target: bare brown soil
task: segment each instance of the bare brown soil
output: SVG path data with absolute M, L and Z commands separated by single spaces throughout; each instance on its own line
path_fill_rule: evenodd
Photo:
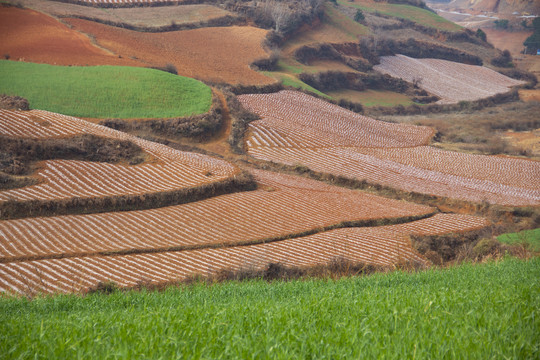
M 513 56 L 520 56 L 520 53 L 526 48 L 522 45 L 526 38 L 532 34 L 532 31 L 507 31 L 488 28 L 484 28 L 483 31 L 486 33 L 488 41 L 496 47 L 502 50 L 509 50 Z
M 248 67 L 254 60 L 269 56 L 261 45 L 268 31 L 252 27 L 241 27 L 237 26 L 222 28 L 208 28 L 160 33 L 145 33 L 122 29 L 79 19 L 67 19 L 74 29 L 86 33 L 95 38 L 98 44 L 126 58 L 139 60 L 151 66 L 162 66 L 168 63 L 175 65 L 180 75 L 196 78 L 205 81 L 234 84 L 253 85 L 269 84 L 275 81 L 253 70 Z
M 140 62 L 131 59 L 121 58 L 114 54 L 95 46 L 88 37 L 69 28 L 55 19 L 39 12 L 11 7 L 0 7 L 0 33 L 2 37 L 0 44 L 0 53 L 6 59 L 60 65 L 112 65 L 143 66 Z

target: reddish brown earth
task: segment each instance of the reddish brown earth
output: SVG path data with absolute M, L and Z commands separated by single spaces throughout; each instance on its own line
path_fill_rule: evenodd
M 509 50 L 513 56 L 520 56 L 520 54 L 524 49 L 523 43 L 527 37 L 531 35 L 533 31 L 517 31 L 513 32 L 500 30 L 489 28 L 485 28 L 482 30 L 486 33 L 488 41 L 492 44 L 497 48 L 503 50 Z
M 79 19 L 70 19 L 66 20 L 75 29 L 93 36 L 99 45 L 121 55 L 125 58 L 137 59 L 151 66 L 162 66 L 168 63 L 175 65 L 180 75 L 196 78 L 205 81 L 223 82 L 233 84 L 258 85 L 271 83 L 275 81 L 253 70 L 248 66 L 255 60 L 269 56 L 262 47 L 262 43 L 268 31 L 262 29 L 236 26 L 230 27 L 208 28 L 160 33 L 146 33 L 123 29 Z
M 120 58 L 116 55 L 92 44 L 91 40 L 85 35 L 71 29 L 54 18 L 32 10 L 22 9 L 11 7 L 0 7 L 0 54 L 5 58 L 7 54 L 11 60 L 62 65 L 117 65 L 144 66 L 140 62 L 130 59 Z

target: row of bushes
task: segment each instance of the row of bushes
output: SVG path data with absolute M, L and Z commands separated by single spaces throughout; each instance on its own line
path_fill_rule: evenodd
M 369 115 L 373 116 L 382 115 L 414 115 L 436 113 L 443 113 L 463 111 L 475 111 L 505 103 L 511 102 L 519 100 L 519 92 L 515 89 L 506 93 L 497 94 L 493 96 L 486 98 L 473 101 L 461 101 L 456 104 L 430 104 L 419 106 L 421 105 L 414 104 L 407 107 L 400 105 L 391 108 L 389 107 L 373 107 L 369 109 Z
M 405 40 L 397 40 L 386 38 L 377 39 L 370 37 L 363 39 L 360 43 L 360 48 L 364 57 L 373 64 L 379 64 L 379 56 L 388 56 L 400 54 L 415 58 L 434 58 L 441 59 L 474 65 L 483 65 L 483 60 L 479 57 L 454 48 L 423 41 L 419 41 L 412 38 Z
M 113 163 L 123 161 L 133 164 L 137 164 L 145 161 L 145 153 L 139 146 L 130 141 L 101 137 L 89 134 L 84 134 L 66 138 L 40 139 L 14 138 L 0 135 L 0 189 L 8 189 L 27 186 L 36 183 L 36 179 L 23 175 L 29 175 L 35 171 L 37 161 L 56 159 L 64 159 L 107 162 Z
M 178 118 L 166 119 L 136 119 L 132 120 L 116 119 L 107 119 L 100 122 L 100 124 L 117 130 L 128 132 L 140 132 L 149 133 L 170 138 L 193 138 L 201 141 L 211 137 L 218 132 L 222 125 L 222 105 L 218 97 L 214 93 L 211 108 L 207 113 Z
M 344 44 L 328 44 L 306 45 L 299 48 L 294 52 L 294 56 L 297 61 L 304 64 L 309 65 L 312 60 L 336 60 L 358 71 L 362 72 L 371 70 L 372 66 L 369 61 L 363 58 L 357 44 L 351 43 Z
M 185 188 L 169 191 L 142 194 L 111 196 L 86 198 L 76 197 L 64 199 L 19 201 L 11 200 L 0 203 L 0 219 L 11 219 L 29 217 L 95 213 L 139 210 L 163 207 L 198 201 L 215 196 L 242 191 L 256 190 L 257 185 L 250 173 L 242 172 L 236 175 L 221 181 L 195 187 Z
M 168 25 L 153 27 L 147 26 L 135 25 L 123 22 L 106 20 L 101 18 L 81 15 L 68 15 L 63 17 L 76 18 L 96 22 L 111 26 L 142 32 L 166 32 L 193 29 L 207 27 L 224 27 L 236 25 L 242 25 L 246 24 L 246 20 L 241 18 L 242 17 L 227 15 L 222 17 L 201 21 L 189 23 L 183 23 L 179 24 L 173 21 Z

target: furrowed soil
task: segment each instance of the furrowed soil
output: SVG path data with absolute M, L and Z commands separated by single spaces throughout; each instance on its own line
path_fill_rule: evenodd
M 163 66 L 168 63 L 175 65 L 179 75 L 195 78 L 201 80 L 222 83 L 250 85 L 258 85 L 269 84 L 276 81 L 253 70 L 248 66 L 255 60 L 269 56 L 262 47 L 262 43 L 268 31 L 248 26 L 244 27 L 207 28 L 161 33 L 143 33 L 114 27 L 79 19 L 65 19 L 76 30 L 86 33 L 95 38 L 98 44 L 117 53 L 125 58 L 136 59 L 151 66 Z
M 172 22 L 178 25 L 182 24 L 202 22 L 233 14 L 215 6 L 202 4 L 194 5 L 170 6 L 144 7 L 120 8 L 108 8 L 92 7 L 55 1 L 37 0 L 7 0 L 11 3 L 16 4 L 21 4 L 26 7 L 54 16 L 63 17 L 74 17 L 83 16 L 111 22 L 122 23 L 137 26 L 152 28 L 171 25 Z
M 145 66 L 140 62 L 132 59 L 122 58 L 110 52 L 93 45 L 88 37 L 70 28 L 51 17 L 32 10 L 26 10 L 13 7 L 0 7 L 0 34 L 2 34 L 2 41 L 0 41 L 0 53 L 4 58 L 8 57 L 12 60 L 60 65 L 108 65 Z

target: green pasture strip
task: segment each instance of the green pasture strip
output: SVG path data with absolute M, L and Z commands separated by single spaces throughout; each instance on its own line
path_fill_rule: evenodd
M 380 90 L 370 90 L 358 91 L 345 89 L 343 90 L 329 91 L 328 95 L 338 99 L 342 98 L 354 102 L 360 103 L 364 106 L 369 107 L 377 106 L 392 107 L 400 105 L 408 106 L 415 103 L 407 96 L 396 92 Z
M 0 297 L 0 353 L 3 359 L 140 359 L 144 358 L 167 359 L 471 359 L 538 359 L 540 354 L 540 257 L 525 261 L 509 258 L 500 262 L 413 273 L 400 272 L 339 280 L 312 280 L 268 283 L 263 281 L 231 282 L 209 286 L 202 284 L 179 288 L 170 288 L 163 292 L 119 292 L 108 295 L 42 297 L 30 301 L 23 298 Z
M 522 231 L 518 233 L 509 233 L 498 236 L 498 240 L 504 243 L 510 244 L 523 243 L 528 244 L 531 250 L 536 252 L 540 252 L 540 228 L 532 230 L 528 230 Z
M 378 13 L 408 20 L 415 22 L 421 25 L 447 31 L 460 31 L 462 27 L 428 10 L 410 5 L 379 3 L 362 4 L 362 5 L 343 0 L 336 1 L 341 5 L 356 8 L 371 13 Z
M 96 118 L 164 118 L 177 117 L 203 113 L 210 109 L 212 98 L 211 89 L 201 82 L 162 71 L 144 68 L 109 66 L 75 67 L 7 61 L 0 61 L 0 93 L 25 97 L 29 100 L 31 108 L 45 110 L 73 116 Z
M 266 71 L 262 73 L 267 76 L 271 77 L 281 82 L 284 86 L 288 86 L 312 92 L 318 95 L 326 98 L 330 98 L 329 96 L 313 87 L 303 82 L 294 76 L 286 73 L 278 72 L 270 72 Z

